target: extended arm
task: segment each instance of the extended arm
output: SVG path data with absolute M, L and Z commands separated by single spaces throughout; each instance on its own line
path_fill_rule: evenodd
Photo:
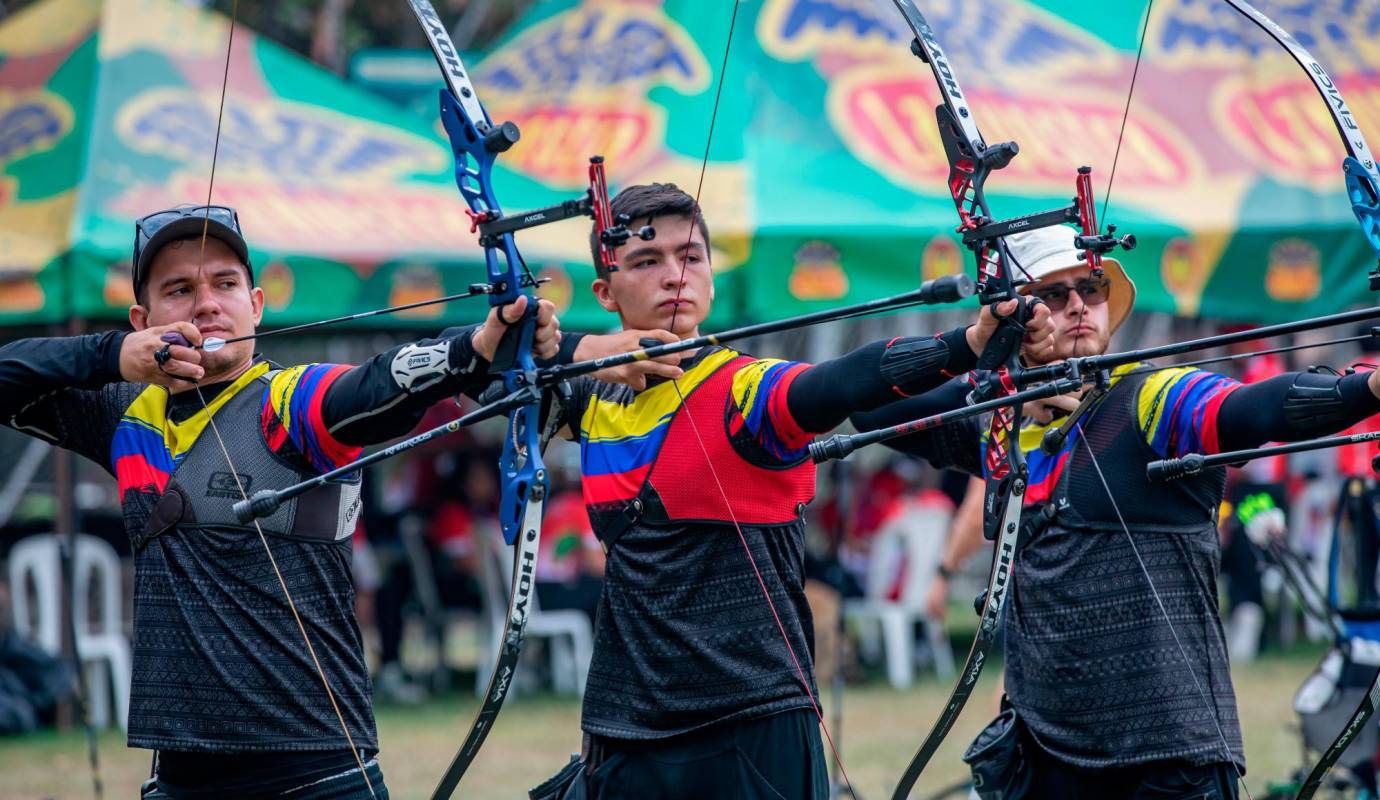
M 886 445 L 902 453 L 924 459 L 939 468 L 954 468 L 973 475 L 982 475 L 982 438 L 986 428 L 981 419 L 973 418 L 887 441 Z M 875 410 L 852 414 L 849 421 L 861 432 L 889 427 L 965 406 L 970 386 L 960 379 L 954 379 L 922 395 L 894 402 Z
M 417 340 L 380 353 L 362 364 L 345 370 L 335 378 L 325 393 L 322 403 L 322 417 L 331 436 L 343 444 L 359 446 L 377 443 L 405 434 L 417 424 L 431 405 L 454 395 L 481 387 L 488 379 L 488 363 L 475 353 L 471 337 L 478 325 L 444 330 L 439 337 Z
M 1324 373 L 1303 372 L 1286 374 L 1255 384 L 1240 386 L 1223 401 L 1218 423 L 1219 449 L 1223 451 L 1253 448 L 1271 441 L 1295 441 L 1335 434 L 1380 411 L 1380 400 L 1372 390 L 1370 371 L 1341 376 Z
M 931 337 L 901 337 L 885 342 L 871 343 L 842 356 L 807 368 L 793 378 L 787 396 L 787 406 L 792 416 L 804 431 L 816 433 L 832 430 L 854 413 L 868 411 L 892 404 L 899 399 L 922 394 L 937 387 L 954 375 L 968 371 L 976 364 L 976 357 L 967 340 L 965 326 Z
M 1310 372 L 1288 373 L 1258 383 L 1243 385 L 1223 376 L 1197 369 L 1171 368 L 1152 373 L 1140 387 L 1137 410 L 1145 440 L 1161 457 L 1179 457 L 1192 453 L 1208 454 L 1256 447 L 1271 441 L 1299 441 L 1338 432 L 1380 411 L 1380 399 L 1376 399 L 1374 373 L 1358 373 L 1346 376 Z
M 70 337 L 37 338 L 23 339 L 0 347 L 0 418 L 9 423 L 21 410 L 50 393 L 64 389 L 97 389 L 109 383 L 121 380 L 119 355 L 124 332 L 112 332 Z M 30 416 L 30 422 L 40 419 L 41 413 Z
M 492 309 L 484 324 L 448 329 L 435 338 L 415 341 L 384 351 L 358 366 L 324 376 L 330 383 L 321 402 L 320 418 L 332 440 L 355 447 L 384 441 L 405 434 L 415 426 L 432 404 L 461 393 L 478 393 L 494 379 L 488 373 L 490 362 L 509 326 L 521 319 L 528 302 L 522 298 L 506 307 Z M 540 300 L 532 351 L 539 357 L 555 356 L 562 340 L 552 303 Z

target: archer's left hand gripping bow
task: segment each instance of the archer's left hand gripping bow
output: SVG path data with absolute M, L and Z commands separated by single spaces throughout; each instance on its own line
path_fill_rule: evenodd
M 604 266 L 612 267 L 613 248 L 625 243 L 632 234 L 610 214 L 602 158 L 590 159 L 590 189 L 583 198 L 510 218 L 503 216 L 492 186 L 492 169 L 497 157 L 518 141 L 520 133 L 511 121 L 495 125 L 476 95 L 473 84 L 430 0 L 408 0 L 444 75 L 446 86 L 440 90 L 440 114 L 453 151 L 457 186 L 469 207 L 472 227 L 485 251 L 491 306 L 505 306 L 525 294 L 529 299 L 523 318 L 509 327 L 492 362 L 491 372 L 500 376 L 509 396 L 526 392 L 525 402 L 511 412 L 499 465 L 502 483 L 499 516 L 505 541 L 516 548 L 506 627 L 498 640 L 500 651 L 481 707 L 467 735 L 433 794 L 433 798 L 449 798 L 482 744 L 508 693 L 523 639 L 534 582 L 544 503 L 550 483 L 541 455 L 549 430 L 543 431 L 542 392 L 531 351 L 538 307 L 531 290 L 537 283 L 517 249 L 512 235 L 518 230 L 580 215 L 594 216 Z M 651 227 L 635 233 L 647 240 L 655 236 Z
M 1132 248 L 1135 238 L 1103 235 L 1098 231 L 1091 188 L 1091 168 L 1078 170 L 1077 196 L 1069 206 L 1009 220 L 993 221 L 983 190 L 989 173 L 1007 166 L 1020 150 L 1013 141 L 987 145 L 980 134 L 947 56 L 928 23 L 911 0 L 893 0 L 915 36 L 910 50 L 932 69 L 943 101 L 936 110 L 939 132 L 950 166 L 948 184 L 960 221 L 958 231 L 975 256 L 980 304 L 990 305 L 1016 299 L 1019 305 L 1013 314 L 1003 317 L 978 360 L 978 375 L 970 403 L 994 402 L 1017 393 L 1011 374 L 1019 368 L 1020 348 L 1031 313 L 1031 301 L 1016 292 L 1023 281 L 1012 275 L 1019 266 L 1010 255 L 1003 237 L 1011 233 L 1067 223 L 1079 224 L 1080 231 L 1075 241 L 1093 273 L 1100 273 L 1102 255 L 1114 247 Z M 984 533 L 996 543 L 985 596 L 981 601 L 981 625 L 946 706 L 906 769 L 894 793 L 893 800 L 903 800 L 955 722 L 972 690 L 996 636 L 1014 564 L 1027 476 L 1025 461 L 1015 437 L 1021 414 L 1018 402 L 994 409 L 986 450 L 987 491 L 984 506 Z

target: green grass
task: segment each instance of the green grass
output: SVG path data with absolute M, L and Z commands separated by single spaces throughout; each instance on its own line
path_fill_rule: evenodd
M 464 798 L 517 798 L 560 768 L 579 745 L 579 701 L 542 695 L 523 694 L 512 696 L 461 787 Z M 935 718 L 951 686 L 929 677 L 905 692 L 895 692 L 878 682 L 849 688 L 844 697 L 844 723 L 840 732 L 845 765 L 860 795 L 871 798 L 888 796 L 895 780 Z M 1282 779 L 1301 762 L 1291 697 L 1316 662 L 1319 650 L 1304 649 L 1285 655 L 1276 654 L 1233 671 L 1249 763 L 1248 786 L 1259 797 L 1268 781 Z M 382 745 L 381 761 L 393 798 L 425 797 L 449 762 L 477 707 L 473 696 L 453 696 L 432 701 L 419 708 L 379 707 L 378 716 Z M 46 732 L 23 738 L 0 739 L 0 798 L 84 798 L 92 796 L 84 736 L 78 729 L 61 734 Z M 961 751 L 992 714 L 998 664 L 993 664 L 917 787 L 916 798 L 965 777 Z M 100 737 L 101 765 L 109 797 L 132 797 L 149 770 L 149 752 L 126 749 L 121 735 L 111 734 Z

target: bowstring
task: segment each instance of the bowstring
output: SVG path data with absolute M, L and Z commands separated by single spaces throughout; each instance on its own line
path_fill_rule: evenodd
M 818 723 L 851 794 L 857 796 L 824 716 L 822 709 L 789 636 L 739 521 L 711 457 L 678 379 L 673 379 L 671 383 L 675 390 L 699 449 L 704 458 L 715 487 L 722 501 L 788 653 Z M 691 213 L 690 228 L 681 257 L 681 267 L 671 321 L 669 326 L 673 334 L 681 305 L 680 298 L 684 288 L 684 277 L 689 261 L 689 249 L 703 212 L 700 208 L 700 201 L 706 178 L 714 131 L 723 91 L 735 27 L 741 0 L 734 0 L 710 120 Z
M 1119 156 L 1129 118 L 1129 112 L 1131 107 L 1145 45 L 1148 37 L 1148 28 L 1155 0 L 1149 0 L 1141 26 L 1137 51 L 1119 130 L 1103 202 L 1102 210 L 1099 219 L 1106 220 L 1110 203 L 1110 198 L 1119 160 Z
M 1109 217 L 1110 200 L 1129 117 L 1148 33 L 1148 28 L 1155 0 L 1149 0 L 1141 24 L 1136 55 L 1116 141 L 1100 215 L 1098 219 L 1104 223 Z M 1085 302 L 1079 315 L 1079 324 L 1082 328 L 1088 307 Z M 1077 340 L 1086 335 L 1081 331 L 1075 339 L 1074 355 L 1078 355 Z M 1101 230 L 1094 230 L 1093 235 L 1100 234 Z M 1107 335 L 1110 340 L 1110 330 Z
M 254 527 L 309 654 L 313 664 L 371 798 L 377 797 L 373 784 L 338 703 L 292 595 L 259 521 L 254 518 Z M 209 229 L 209 220 L 224 113 L 228 91 L 228 79 L 237 19 L 238 0 L 233 0 L 219 103 L 198 260 L 198 266 L 191 299 L 192 324 L 194 324 Z M 199 382 L 192 380 L 192 384 L 208 424 L 234 478 L 236 486 L 243 500 L 250 501 L 238 470 L 219 430 Z
M 1215 697 L 1210 698 L 1201 681 L 1175 626 L 1151 573 L 1127 524 L 1084 429 L 1084 424 L 1090 424 L 1099 409 L 1093 409 L 1084 422 L 1074 426 L 1102 487 L 1112 507 L 1132 553 L 1187 670 L 1201 704 L 1211 711 L 1212 723 L 1223 752 L 1248 800 L 1254 800 L 1241 768 L 1234 757 L 1221 723 Z M 1137 50 L 1103 201 L 1100 220 L 1107 220 L 1111 195 L 1135 89 L 1143 57 L 1154 0 L 1149 0 L 1141 26 Z M 1078 354 L 1077 342 L 1084 334 L 1082 330 L 1089 305 L 1080 297 L 1079 336 L 1075 337 L 1074 355 Z M 1069 295 L 1077 293 L 1076 286 Z
M 1149 0 L 1144 16 L 1141 21 L 1137 51 L 1118 132 L 1099 219 L 1105 222 L 1110 206 L 1110 199 L 1131 107 L 1147 36 L 1150 17 L 1153 8 L 1154 0 Z M 1076 357 L 1081 355 L 1079 346 L 1086 334 L 1085 327 L 1088 304 L 1077 291 L 1077 285 L 1068 288 L 1065 303 L 1069 302 L 1076 294 L 1079 298 L 1080 308 L 1078 316 L 1079 333 L 1074 337 L 1072 355 Z M 1069 395 L 1080 399 L 1087 389 L 1083 389 Z M 1112 332 L 1108 331 L 1107 336 L 1109 345 Z M 1091 232 L 1095 235 L 1100 234 L 1100 229 Z
M 358 749 L 344 719 L 335 694 L 331 688 L 297 607 L 258 519 L 253 520 L 256 531 L 297 626 L 337 719 L 348 743 L 355 761 L 372 797 L 377 796 Z M 214 421 L 214 416 L 211 412 L 199 385 L 194 383 L 194 387 L 217 443 L 231 469 L 238 490 L 245 500 L 249 499 L 227 447 Z

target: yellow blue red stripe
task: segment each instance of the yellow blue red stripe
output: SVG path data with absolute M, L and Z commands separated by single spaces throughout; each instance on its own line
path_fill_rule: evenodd
M 296 450 L 306 456 L 314 469 L 325 472 L 347 463 L 357 457 L 362 448 L 342 444 L 331 435 L 322 417 L 322 403 L 329 386 L 350 367 L 342 365 L 326 364 L 310 364 L 282 370 L 274 375 L 264 393 L 263 428 L 271 450 L 278 452 L 286 441 L 291 441 Z
M 1082 420 L 1076 423 L 1060 450 L 1054 454 L 1047 454 L 1040 446 L 1045 433 L 1049 428 L 1058 426 L 1063 420 L 1046 424 L 1027 425 L 1020 430 L 1019 442 L 1027 462 L 1028 480 L 1025 502 L 1031 504 L 1049 500 L 1062 475 L 1075 442 L 1080 438 Z
M 732 393 L 746 428 L 770 455 L 784 463 L 792 462 L 802 456 L 812 437 L 810 433 L 804 432 L 790 414 L 786 400 L 790 385 L 797 376 L 808 368 L 807 364 L 774 359 L 759 359 L 739 369 L 733 376 Z
M 1217 421 L 1222 403 L 1241 384 L 1221 375 L 1191 368 L 1168 368 L 1150 374 L 1142 384 L 1135 400 L 1136 418 L 1147 443 L 1162 457 L 1179 456 L 1192 452 L 1213 453 L 1219 450 Z M 1061 479 L 1070 454 L 1080 439 L 1085 418 L 1075 424 L 1058 453 L 1047 454 L 1040 447 L 1046 430 L 1063 423 L 1059 420 L 1046 424 L 1027 423 L 1020 431 L 1020 446 L 1026 457 L 1028 473 L 1027 504 L 1048 500 Z M 1129 372 L 1145 365 L 1133 364 L 1117 368 L 1110 377 L 1113 386 Z M 987 434 L 983 433 L 983 447 L 985 455 Z
M 738 355 L 732 351 L 725 350 L 710 355 L 691 368 L 679 381 L 679 388 L 671 382 L 660 383 L 637 394 L 631 402 L 623 403 L 594 396 L 584 411 L 580 427 L 582 484 L 586 504 L 594 506 L 627 501 L 636 496 L 650 471 L 666 435 L 675 412 L 681 405 L 681 393 L 688 395 L 720 367 Z
M 1163 457 L 1178 457 L 1190 453 L 1214 453 L 1220 451 L 1217 426 L 1218 413 L 1224 400 L 1240 386 L 1239 382 L 1214 373 L 1192 368 L 1170 368 L 1151 374 L 1141 387 L 1137 408 L 1143 436 L 1157 454 Z
M 171 474 L 208 425 L 209 418 L 247 385 L 268 371 L 270 365 L 262 363 L 252 367 L 208 403 L 207 408 L 199 410 L 180 423 L 170 420 L 167 415 L 168 390 L 159 386 L 148 386 L 126 410 L 113 434 L 110 459 L 121 495 L 130 490 L 162 492 Z

